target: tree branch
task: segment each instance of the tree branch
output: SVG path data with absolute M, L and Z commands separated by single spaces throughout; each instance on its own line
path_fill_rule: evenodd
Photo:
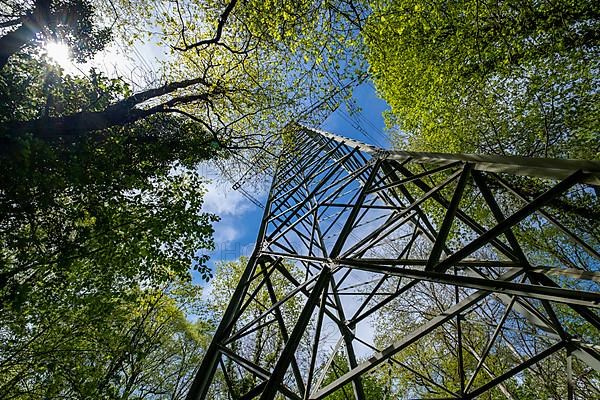
M 185 51 L 199 47 L 204 45 L 213 44 L 220 44 L 219 42 L 221 38 L 223 29 L 227 21 L 229 16 L 236 4 L 238 0 L 231 0 L 219 18 L 218 24 L 215 36 L 212 38 L 199 41 L 190 45 L 186 44 L 185 38 L 182 37 L 185 46 L 181 47 L 173 46 L 172 49 L 180 51 Z
M 135 107 L 144 102 L 171 93 L 179 89 L 186 88 L 197 83 L 209 84 L 201 78 L 197 78 L 168 84 L 158 88 L 148 90 L 131 96 L 112 105 L 101 111 L 94 112 L 84 111 L 64 116 L 43 118 L 27 121 L 16 121 L 5 124 L 4 130 L 6 139 L 16 138 L 28 134 L 44 139 L 55 139 L 61 137 L 76 137 L 91 132 L 128 124 L 158 113 L 166 112 L 173 107 L 198 101 L 208 101 L 213 96 L 224 94 L 225 90 L 218 87 L 208 92 L 173 97 L 167 101 L 146 109 Z
M 10 57 L 15 53 L 19 51 L 29 42 L 35 38 L 38 34 L 42 32 L 42 28 L 47 22 L 49 17 L 51 0 L 36 0 L 33 9 L 23 16 L 17 19 L 13 25 L 21 24 L 18 28 L 9 32 L 0 38 L 0 70 L 4 68 Z
M 0 23 L 0 28 L 5 28 L 21 24 L 22 22 L 22 18 L 24 17 L 18 17 L 18 18 L 11 20 L 5 21 Z
M 171 93 L 179 89 L 183 89 L 197 84 L 201 84 L 209 88 L 211 84 L 202 77 L 192 79 L 179 81 L 164 85 L 160 87 L 144 91 L 133 95 L 116 103 L 112 107 L 119 107 L 124 106 L 132 107 L 139 104 L 154 98 Z

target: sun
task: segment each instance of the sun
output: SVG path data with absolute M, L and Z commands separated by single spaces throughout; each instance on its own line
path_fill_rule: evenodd
M 65 43 L 59 42 L 48 42 L 46 45 L 46 52 L 49 58 L 50 58 L 60 66 L 66 69 L 68 67 L 72 64 L 69 47 Z

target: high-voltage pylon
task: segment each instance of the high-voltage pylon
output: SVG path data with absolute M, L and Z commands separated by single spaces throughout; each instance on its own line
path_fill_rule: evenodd
M 570 399 L 597 396 L 600 383 L 600 302 L 599 205 L 600 161 L 563 160 L 387 151 L 314 129 L 294 125 L 284 137 L 287 147 L 280 159 L 268 197 L 255 251 L 249 259 L 193 383 L 187 399 L 324 399 L 336 392 L 335 399 L 431 398 L 470 399 L 477 398 L 519 398 L 528 385 L 550 379 L 558 396 Z

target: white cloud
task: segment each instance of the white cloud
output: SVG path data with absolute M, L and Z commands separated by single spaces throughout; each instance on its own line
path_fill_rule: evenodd
M 222 217 L 227 215 L 236 216 L 243 214 L 255 206 L 239 192 L 234 190 L 222 183 L 217 183 L 211 182 L 207 184 L 207 192 L 204 197 L 203 211 L 214 213 Z
M 216 243 L 232 242 L 235 241 L 242 236 L 242 232 L 236 228 L 234 224 L 229 224 L 226 222 L 234 222 L 232 221 L 223 221 L 215 223 L 214 228 L 215 230 L 214 235 L 214 239 Z
M 252 210 L 255 206 L 239 192 L 232 189 L 225 183 L 217 183 L 211 182 L 207 184 L 207 192 L 204 198 L 203 211 L 213 213 L 219 216 L 221 219 L 213 225 L 214 229 L 214 239 L 217 244 L 236 241 L 244 235 L 243 226 L 240 222 L 242 215 Z
M 204 282 L 202 292 L 202 299 L 205 301 L 207 301 L 211 299 L 213 289 L 212 280 L 208 282 Z

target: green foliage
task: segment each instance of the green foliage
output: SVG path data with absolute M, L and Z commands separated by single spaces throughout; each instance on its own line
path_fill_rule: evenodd
M 198 289 L 189 285 L 192 264 L 206 280 L 209 276 L 206 251 L 213 248 L 212 224 L 218 217 L 202 211 L 205 180 L 196 169 L 198 162 L 220 155 L 212 139 L 194 121 L 159 114 L 133 124 L 78 138 L 49 140 L 26 135 L 2 148 L 0 155 L 0 168 L 4 171 L 0 180 L 0 296 L 2 343 L 0 350 L 0 398 L 138 398 L 142 395 L 161 399 L 163 393 L 172 393 L 173 398 L 183 398 L 192 373 L 206 344 L 207 323 L 190 324 L 186 319 L 182 302 L 199 304 Z M 0 72 L 0 121 L 41 119 L 84 111 L 102 110 L 115 101 L 130 95 L 130 89 L 119 80 L 109 79 L 95 70 L 87 77 L 64 76 L 61 70 L 30 54 L 19 54 Z
M 53 117 L 85 111 L 101 111 L 114 102 L 124 97 L 131 95 L 131 88 L 121 80 L 116 78 L 108 78 L 97 70 L 92 68 L 86 76 L 65 75 L 61 68 L 48 62 L 45 58 L 32 54 L 25 53 L 14 56 L 11 62 L 0 73 L 0 95 L 3 100 L 0 104 L 0 122 L 5 123 L 11 121 L 24 121 L 44 117 Z
M 96 15 L 95 7 L 92 1 L 88 0 L 60 0 L 51 2 L 50 17 L 48 23 L 48 27 L 51 31 L 49 39 L 53 39 L 68 45 L 73 57 L 80 62 L 85 62 L 96 53 L 104 48 L 111 39 L 111 27 L 97 27 L 99 20 Z
M 2 241 L 2 294 L 5 299 L 20 297 L 20 292 L 33 290 L 38 285 L 66 284 L 65 274 L 72 272 L 109 286 L 116 284 L 126 287 L 143 278 L 157 284 L 176 276 L 184 280 L 193 259 L 204 276 L 207 272 L 205 265 L 206 258 L 199 250 L 212 248 L 212 223 L 217 217 L 202 212 L 203 180 L 193 168 L 195 163 L 210 156 L 212 151 L 196 144 L 198 140 L 191 135 L 179 138 L 190 126 L 182 123 L 178 130 L 172 130 L 174 120 L 155 118 L 132 128 L 116 130 L 114 134 L 99 142 L 90 138 L 73 143 L 51 146 L 40 140 L 23 138 L 17 153 L 0 159 L 0 164 L 6 173 L 2 181 L 0 237 Z M 69 84 L 56 85 L 55 105 L 63 102 L 72 107 L 72 97 L 90 99 L 91 85 L 79 85 L 76 78 L 63 77 Z M 25 98 L 16 98 L 14 103 L 23 115 L 35 113 L 37 99 L 43 95 L 32 88 L 28 94 L 33 101 L 27 103 Z M 117 87 L 99 76 L 98 86 L 106 85 L 107 97 L 114 96 Z M 173 141 L 186 144 L 188 148 L 172 148 Z
M 183 399 L 196 366 L 209 339 L 208 332 L 211 327 L 202 321 L 192 323 L 187 320 L 181 309 L 200 306 L 200 292 L 186 283 L 180 283 L 165 290 L 133 288 L 127 291 L 127 296 L 115 297 L 112 293 L 86 292 L 53 294 L 65 302 L 53 302 L 52 307 L 30 309 L 15 320 L 10 319 L 11 314 L 2 314 L 3 340 L 0 346 L 0 397 L 5 398 L 28 399 L 79 398 L 110 398 L 114 399 L 163 398 Z
M 188 107 L 184 109 L 209 124 L 220 134 L 235 132 L 238 136 L 231 139 L 252 146 L 261 146 L 267 140 L 269 151 L 273 142 L 280 139 L 271 132 L 278 132 L 291 121 L 296 119 L 316 123 L 327 116 L 329 109 L 321 101 L 330 96 L 332 105 L 341 98 L 333 92 L 343 91 L 341 87 L 364 72 L 367 66 L 360 52 L 362 45 L 358 27 L 351 22 L 360 23 L 367 15 L 365 4 L 340 1 L 236 1 L 227 18 L 222 20 L 221 15 L 231 2 L 220 0 L 186 0 L 174 6 L 172 2 L 159 2 L 161 12 L 151 12 L 157 2 L 116 2 L 127 19 L 115 27 L 115 34 L 126 39 L 136 38 L 141 41 L 151 38 L 171 49 L 170 56 L 163 65 L 164 70 L 171 79 L 184 79 L 204 75 L 210 83 L 225 89 L 227 96 L 215 96 L 207 107 Z M 146 34 L 130 28 L 147 21 L 158 29 L 152 33 Z M 216 29 L 220 21 L 223 25 L 222 34 L 216 42 Z M 241 137 L 246 132 L 252 132 L 253 136 Z
M 9 58 L 18 52 L 35 52 L 35 48 L 51 42 L 63 43 L 69 46 L 71 55 L 76 61 L 85 62 L 99 51 L 105 48 L 112 36 L 112 28 L 108 26 L 101 26 L 101 20 L 98 16 L 95 4 L 90 0 L 39 0 L 31 1 L 9 0 L 3 2 L 0 23 L 3 29 L 0 38 L 0 68 L 4 67 Z
M 385 400 L 389 392 L 390 381 L 386 381 L 386 376 L 375 376 L 372 374 L 362 376 L 361 380 L 365 394 L 365 400 Z M 328 370 L 323 381 L 323 386 L 332 382 L 340 376 L 349 371 L 348 363 L 345 356 L 341 351 L 333 355 L 332 365 Z M 328 400 L 344 400 L 354 398 L 353 384 L 347 384 L 330 395 L 325 398 Z
M 364 32 L 368 49 L 367 56 L 378 90 L 391 106 L 393 115 L 387 121 L 401 128 L 398 144 L 425 151 L 508 153 L 526 155 L 580 158 L 598 158 L 598 69 L 599 65 L 598 18 L 599 9 L 596 1 L 563 2 L 551 0 L 536 2 L 513 0 L 497 2 L 471 1 L 425 3 L 418 0 L 400 0 L 373 4 L 374 11 Z M 408 143 L 402 143 L 404 134 L 408 134 Z

